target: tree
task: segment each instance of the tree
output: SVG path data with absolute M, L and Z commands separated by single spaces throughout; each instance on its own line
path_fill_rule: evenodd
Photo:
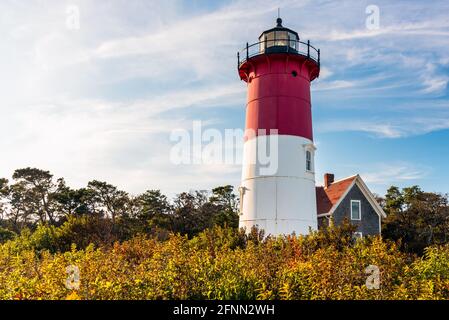
M 166 196 L 162 194 L 160 190 L 148 190 L 135 198 L 133 202 L 133 206 L 135 213 L 131 216 L 135 218 L 136 225 L 135 228 L 138 232 L 144 232 L 146 233 L 151 232 L 156 228 L 163 228 L 168 229 L 170 225 L 170 220 L 173 207 L 169 202 Z
M 8 200 L 8 196 L 10 191 L 9 188 L 8 184 L 8 180 L 4 178 L 0 178 L 0 219 L 3 220 L 6 218 L 7 211 L 6 210 L 6 205 L 5 205 Z
M 239 219 L 238 212 L 238 203 L 236 195 L 233 193 L 234 189 L 231 185 L 216 187 L 212 191 L 212 195 L 209 199 L 209 201 L 215 208 L 216 214 L 215 212 L 214 223 L 221 226 L 228 226 L 234 228 L 238 228 L 238 223 Z
M 394 214 L 398 213 L 403 211 L 403 207 L 404 203 L 403 195 L 399 189 L 399 188 L 395 186 L 391 186 L 387 191 L 387 193 L 385 197 L 385 206 L 384 208 L 387 215 Z
M 87 206 L 84 201 L 86 198 L 86 193 L 85 189 L 72 189 L 66 185 L 64 178 L 60 178 L 57 182 L 57 187 L 53 197 L 57 204 L 57 210 L 63 215 L 67 217 L 73 216 L 87 212 Z
M 146 192 L 137 197 L 136 201 L 137 200 L 139 207 L 137 219 L 144 221 L 148 221 L 154 218 L 156 215 L 167 214 L 171 211 L 172 208 L 166 196 L 162 194 L 160 190 L 147 190 Z
M 55 209 L 52 199 L 52 195 L 56 186 L 53 181 L 53 175 L 48 171 L 28 167 L 24 169 L 19 169 L 14 172 L 13 178 L 16 182 L 11 186 L 12 198 L 11 205 L 24 216 L 25 220 L 29 217 L 35 217 L 43 224 L 49 222 L 54 225 L 57 219 L 57 212 Z
M 127 205 L 129 204 L 129 197 L 127 193 L 119 190 L 114 186 L 105 182 L 94 180 L 89 182 L 87 187 L 87 191 L 91 206 L 94 212 L 101 212 L 112 219 L 112 223 L 114 224 L 117 218 L 126 214 Z
M 417 185 L 400 190 L 396 187 L 392 187 L 387 191 L 385 209 L 387 213 L 387 218 L 384 223 L 383 232 L 383 236 L 396 241 L 401 240 L 403 249 L 419 254 L 423 253 L 424 248 L 434 244 L 443 244 L 448 242 L 449 224 L 449 213 L 448 196 L 440 194 L 422 191 Z
M 4 228 L 1 225 L 0 228 L 0 243 L 2 243 L 12 239 L 15 239 L 13 238 L 17 235 L 14 232 L 8 229 Z
M 26 191 L 25 186 L 21 183 L 17 183 L 12 185 L 11 185 L 9 189 L 10 191 L 8 196 L 9 198 L 10 209 L 7 215 L 8 215 L 9 221 L 12 225 L 14 231 L 20 232 L 23 226 L 27 224 L 28 221 L 32 220 L 33 208 L 30 208 L 26 197 Z
M 174 232 L 178 232 L 182 234 L 186 234 L 190 237 L 207 228 L 212 226 L 212 218 L 213 212 L 205 208 L 208 207 L 208 200 L 205 192 L 197 191 L 193 192 L 184 192 L 178 195 L 174 200 L 174 207 L 173 212 L 170 217 L 170 225 L 169 229 Z
M 233 187 L 229 185 L 218 187 L 213 189 L 210 198 L 205 192 L 197 191 L 189 193 L 182 193 L 177 196 L 174 201 L 174 209 L 171 218 L 170 230 L 186 234 L 191 237 L 202 231 L 215 225 L 225 226 L 229 226 L 234 228 L 238 228 L 238 219 L 237 208 L 238 204 L 236 196 L 233 192 Z

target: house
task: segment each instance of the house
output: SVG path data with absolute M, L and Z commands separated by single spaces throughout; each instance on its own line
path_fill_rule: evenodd
M 336 181 L 334 181 L 334 175 L 328 173 L 324 175 L 324 186 L 316 187 L 317 214 L 318 218 L 318 228 L 329 225 L 330 221 L 333 221 L 334 225 L 339 225 L 346 218 L 353 224 L 357 226 L 357 230 L 355 236 L 361 237 L 367 235 L 377 235 L 381 233 L 381 219 L 387 216 L 376 200 L 374 196 L 363 181 L 359 174 Z

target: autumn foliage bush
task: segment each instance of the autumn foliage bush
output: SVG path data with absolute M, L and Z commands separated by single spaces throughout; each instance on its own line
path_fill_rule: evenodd
M 23 234 L 0 245 L 0 299 L 445 299 L 449 298 L 449 246 L 429 247 L 421 258 L 400 252 L 396 244 L 374 237 L 356 241 L 352 239 L 350 227 L 343 226 L 311 233 L 307 236 L 263 237 L 263 233 L 253 230 L 248 236 L 236 229 L 217 227 L 200 233 L 191 239 L 178 235 L 172 235 L 163 241 L 145 236 L 137 236 L 130 240 L 110 246 L 95 248 L 92 244 L 79 251 L 74 244 L 70 250 L 63 252 L 52 247 L 52 230 L 41 229 L 32 234 Z M 370 265 L 376 265 L 380 271 L 380 289 L 367 288 L 365 268 Z M 79 288 L 68 285 L 68 266 L 75 266 L 80 271 Z
M 67 185 L 63 178 L 55 179 L 49 171 L 32 168 L 24 168 L 13 171 L 12 180 L 0 178 L 0 299 L 445 299 L 449 298 L 449 195 L 422 191 L 417 185 L 401 189 L 391 186 L 384 198 L 377 197 L 388 216 L 382 222 L 382 238 L 368 237 L 357 241 L 353 239 L 354 226 L 344 225 L 320 230 L 305 236 L 264 237 L 262 232 L 254 229 L 248 235 L 238 230 L 239 212 L 239 199 L 230 185 L 215 188 L 208 192 L 200 191 L 180 193 L 171 200 L 159 190 L 148 190 L 141 194 L 132 195 L 104 181 L 92 180 L 85 187 L 74 189 Z M 379 288 L 371 281 L 379 274 Z

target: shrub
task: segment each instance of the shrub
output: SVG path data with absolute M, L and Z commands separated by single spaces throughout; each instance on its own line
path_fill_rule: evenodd
M 449 246 L 429 247 L 422 258 L 400 252 L 396 244 L 377 237 L 370 237 L 355 241 L 349 237 L 350 230 L 344 227 L 315 232 L 305 236 L 262 237 L 258 230 L 253 230 L 249 235 L 235 229 L 217 227 L 204 231 L 191 239 L 186 236 L 172 234 L 163 242 L 156 237 L 138 236 L 121 243 L 97 247 L 90 245 L 78 249 L 74 244 L 64 253 L 58 247 L 63 239 L 69 239 L 68 234 L 78 241 L 81 234 L 72 230 L 82 230 L 77 221 L 72 221 L 64 227 L 58 228 L 41 226 L 33 233 L 25 231 L 19 236 L 0 245 L 0 299 L 445 299 L 449 298 Z M 365 270 L 368 265 L 378 266 L 380 273 L 380 289 L 370 289 L 366 284 L 367 275 Z M 79 287 L 66 287 L 68 266 L 79 267 L 81 283 Z
M 16 236 L 16 234 L 14 232 L 4 228 L 0 226 L 0 243 L 3 243 L 7 241 L 15 238 Z

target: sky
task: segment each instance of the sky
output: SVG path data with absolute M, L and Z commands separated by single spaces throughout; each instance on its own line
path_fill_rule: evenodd
M 359 173 L 372 191 L 382 195 L 391 184 L 401 187 L 416 185 L 427 191 L 449 193 L 449 18 L 449 1 L 359 1 L 294 1 L 238 0 L 231 1 L 129 0 L 96 1 L 88 0 L 55 1 L 34 0 L 0 1 L 0 146 L 0 176 L 10 178 L 15 169 L 29 166 L 49 170 L 57 177 L 64 177 L 71 187 L 81 187 L 93 179 L 107 181 L 135 195 L 148 189 L 159 189 L 169 195 L 196 189 L 203 191 L 224 184 L 239 185 L 241 167 L 239 163 L 174 163 L 171 154 L 175 143 L 171 137 L 175 131 L 191 132 L 195 122 L 201 121 L 203 129 L 211 128 L 223 132 L 244 127 L 246 86 L 238 77 L 236 54 L 247 42 L 256 42 L 261 32 L 274 26 L 278 7 L 285 26 L 297 31 L 302 40 L 310 39 L 312 44 L 321 49 L 321 76 L 312 85 L 314 139 L 317 147 L 315 163 L 317 184 L 321 184 L 324 172 L 333 172 L 337 179 Z M 371 4 L 379 9 L 379 23 L 374 28 L 366 22 L 372 17 Z M 241 147 L 225 144 L 224 148 L 241 154 Z

